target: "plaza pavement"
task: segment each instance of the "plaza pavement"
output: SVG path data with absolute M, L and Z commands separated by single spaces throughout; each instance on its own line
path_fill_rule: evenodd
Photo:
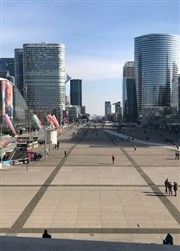
M 174 153 L 171 149 L 137 143 L 137 151 L 133 149 L 134 142 L 118 139 L 120 134 L 98 128 L 96 133 L 95 128 L 83 129 L 77 129 L 74 135 L 72 130 L 67 130 L 60 138 L 60 146 L 59 150 L 51 148 L 50 155 L 47 159 L 36 162 L 32 162 L 29 166 L 25 165 L 6 167 L 0 171 L 1 206 L 0 223 L 1 236 L 36 237 L 41 237 L 44 229 L 48 229 L 53 239 L 85 240 L 118 242 L 162 244 L 163 240 L 168 232 L 173 235 L 175 245 L 180 245 L 180 216 L 179 212 L 180 202 L 179 197 L 164 195 L 164 180 L 168 177 L 170 181 L 180 183 L 180 160 L 174 160 Z M 115 154 L 115 164 L 112 165 L 111 156 Z M 67 157 L 63 157 L 66 149 Z M 43 146 L 38 150 L 43 152 Z

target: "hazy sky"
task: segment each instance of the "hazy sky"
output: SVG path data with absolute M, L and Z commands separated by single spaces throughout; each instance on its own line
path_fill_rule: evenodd
M 159 33 L 180 34 L 180 1 L 167 0 L 162 1 L 154 0 L 132 1 L 111 0 L 107 1 L 99 0 L 80 0 L 82 1 L 68 0 L 51 0 L 47 1 L 43 0 L 0 0 L 0 29 L 1 35 L 0 40 L 0 57 L 14 57 L 14 48 L 22 48 L 23 43 L 37 43 L 41 42 L 54 43 L 64 43 L 66 50 L 66 72 L 73 78 L 77 78 L 82 79 L 83 89 L 83 103 L 86 107 L 87 112 L 93 114 L 104 114 L 104 101 L 116 102 L 122 99 L 122 68 L 126 61 L 134 60 L 134 38 L 148 33 Z M 69 84 L 67 87 L 67 95 L 69 95 Z

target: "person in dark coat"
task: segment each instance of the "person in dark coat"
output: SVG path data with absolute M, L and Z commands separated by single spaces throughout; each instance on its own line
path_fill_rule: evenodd
M 173 196 L 172 195 L 172 185 L 170 181 L 168 184 L 169 195 Z
M 169 184 L 168 178 L 167 178 L 164 183 L 165 187 L 165 193 L 167 193 L 168 189 L 168 182 Z
M 59 148 L 59 146 L 60 144 L 58 140 L 56 147 L 58 150 Z
M 114 154 L 113 156 L 112 154 L 112 164 L 114 164 L 115 158 Z
M 43 238 L 51 238 L 51 236 L 52 235 L 48 234 L 47 229 L 45 229 L 43 234 L 42 237 Z
M 163 241 L 163 244 L 166 245 L 173 245 L 173 239 L 172 235 L 168 233 L 166 237 Z
M 175 192 L 174 196 L 177 196 L 177 184 L 178 183 L 174 182 L 173 186 L 174 194 Z

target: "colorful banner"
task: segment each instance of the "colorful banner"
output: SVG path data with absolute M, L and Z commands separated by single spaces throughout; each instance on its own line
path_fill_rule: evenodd
M 46 118 L 50 124 L 51 128 L 54 129 L 55 129 L 55 125 L 54 124 L 48 117 L 47 115 Z
M 54 124 L 57 129 L 59 133 L 62 133 L 62 129 L 59 124 L 58 120 L 56 119 L 55 115 L 51 116 L 53 115 L 47 115 L 47 117 L 46 117 L 49 122 Z
M 55 115 L 53 115 L 53 117 L 56 122 L 58 126 L 58 128 L 57 128 L 59 133 L 61 134 L 62 132 L 62 128 L 59 123 Z
M 41 127 L 41 129 L 44 129 L 44 127 L 42 123 L 38 117 L 36 114 L 36 116 L 38 121 Z
M 7 124 L 13 133 L 15 136 L 16 134 L 16 132 L 12 123 L 8 115 L 9 114 L 5 114 L 4 116 L 4 120 Z
M 39 130 L 43 131 L 43 128 L 41 123 L 38 117 L 36 117 L 38 116 L 34 114 L 32 117 L 32 119 L 38 128 Z
M 60 127 L 59 123 L 55 115 L 52 115 L 54 119 L 58 125 Z
M 2 80 L 2 86 L 1 84 L 2 88 L 2 115 L 5 116 L 6 114 L 10 117 L 9 118 L 13 119 L 13 84 L 10 82 L 6 80 Z

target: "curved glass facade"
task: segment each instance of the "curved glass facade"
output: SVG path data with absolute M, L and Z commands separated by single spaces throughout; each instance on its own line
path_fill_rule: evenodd
M 27 105 L 24 99 L 17 88 L 13 83 L 6 79 L 0 78 L 0 120 L 2 123 L 3 119 L 2 119 L 5 114 L 9 114 L 8 115 L 13 122 L 14 125 L 18 125 L 25 124 L 29 121 L 29 110 Z
M 149 34 L 135 38 L 135 76 L 138 108 L 139 115 L 142 115 L 143 109 L 147 108 L 156 107 L 163 107 L 172 105 L 172 94 L 173 84 L 178 75 L 180 68 L 180 36 L 176 35 L 164 34 Z

